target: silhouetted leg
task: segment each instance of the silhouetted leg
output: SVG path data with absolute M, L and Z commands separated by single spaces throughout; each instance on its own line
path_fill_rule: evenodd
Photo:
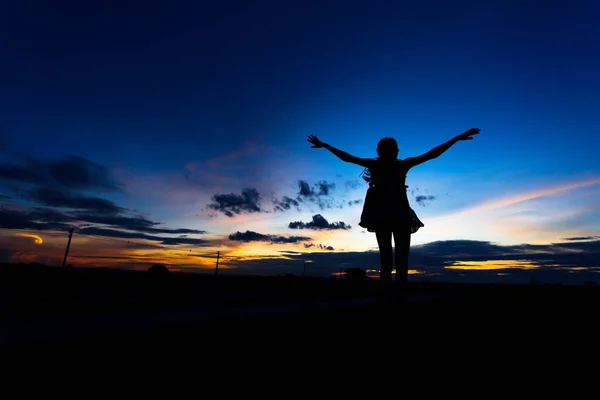
M 411 235 L 410 225 L 404 229 L 393 232 L 395 247 L 394 259 L 396 268 L 396 283 L 398 291 L 398 298 L 400 302 L 405 302 L 407 299 L 408 268 L 408 266 L 410 247 Z
M 392 288 L 392 279 L 393 259 L 392 236 L 392 232 L 388 231 L 377 231 L 376 236 L 379 248 L 380 256 L 380 279 L 384 295 L 387 299 L 390 296 Z

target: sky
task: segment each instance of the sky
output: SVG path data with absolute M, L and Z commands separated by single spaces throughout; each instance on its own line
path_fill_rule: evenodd
M 174 271 L 212 272 L 219 257 L 220 274 L 303 274 L 330 277 L 347 267 L 361 267 L 376 277 L 379 261 L 375 236 L 358 226 L 367 184 L 360 177 L 362 167 L 343 162 L 324 149 L 312 149 L 306 139 L 309 134 L 358 157 L 376 157 L 376 144 L 383 136 L 397 139 L 401 158 L 420 155 L 474 126 L 482 130 L 472 141 L 459 141 L 440 157 L 412 169 L 407 176 L 409 202 L 425 226 L 411 236 L 410 279 L 471 281 L 580 283 L 600 277 L 600 164 L 596 155 L 600 147 L 600 77 L 600 3 L 592 0 L 552 1 L 513 0 L 467 1 L 228 1 L 213 2 L 97 1 L 5 1 L 0 7 L 0 111 L 0 262 L 62 264 L 71 226 L 74 230 L 67 261 L 75 266 L 145 269 L 154 263 L 165 263 Z

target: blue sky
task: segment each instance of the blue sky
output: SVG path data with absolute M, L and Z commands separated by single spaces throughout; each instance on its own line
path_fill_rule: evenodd
M 3 75 L 0 167 L 0 249 L 5 260 L 61 262 L 65 243 L 65 226 L 76 226 L 70 261 L 76 265 L 117 265 L 139 269 L 157 260 L 181 269 L 209 268 L 220 250 L 234 272 L 292 273 L 300 261 L 318 259 L 324 275 L 354 261 L 339 261 L 348 254 L 367 254 L 360 267 L 377 268 L 375 237 L 357 226 L 366 185 L 358 176 L 362 168 L 341 162 L 325 150 L 309 148 L 308 133 L 355 155 L 374 158 L 377 141 L 386 135 L 398 139 L 401 158 L 420 154 L 474 126 L 482 129 L 474 141 L 460 142 L 439 158 L 415 168 L 408 174 L 409 201 L 426 226 L 413 236 L 414 271 L 430 277 L 451 275 L 448 268 L 474 255 L 452 252 L 466 243 L 500 246 L 541 246 L 548 256 L 544 266 L 522 251 L 505 251 L 505 264 L 484 279 L 505 280 L 512 276 L 561 271 L 572 276 L 572 267 L 600 267 L 597 260 L 600 218 L 596 199 L 600 193 L 599 132 L 600 8 L 596 1 L 407 2 L 368 1 L 224 1 L 210 5 L 176 2 L 13 2 L 2 5 L 0 47 Z M 550 261 L 558 243 L 584 243 L 586 256 L 552 267 Z M 290 222 L 311 222 L 316 214 L 352 228 L 290 229 Z M 447 246 L 449 256 L 433 266 L 417 262 L 435 244 Z M 301 202 L 289 209 L 274 209 L 285 196 Z M 489 265 L 492 254 L 478 254 L 478 266 Z M 315 191 L 301 193 L 299 180 Z M 231 200 L 244 205 L 233 211 Z M 42 237 L 41 245 L 27 235 Z M 524 259 L 536 268 L 523 268 Z M 559 248 L 578 255 L 581 250 Z M 481 271 L 466 270 L 472 278 Z M 156 239 L 168 235 L 170 243 Z M 585 236 L 585 241 L 565 240 Z

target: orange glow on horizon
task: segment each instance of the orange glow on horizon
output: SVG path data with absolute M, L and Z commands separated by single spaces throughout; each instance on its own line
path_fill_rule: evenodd
M 539 265 L 527 260 L 489 260 L 485 261 L 456 261 L 451 265 L 443 267 L 446 269 L 463 270 L 481 270 L 479 271 L 492 270 L 517 269 L 534 269 L 539 268 Z

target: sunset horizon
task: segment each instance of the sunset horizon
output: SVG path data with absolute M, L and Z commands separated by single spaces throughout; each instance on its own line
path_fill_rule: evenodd
M 47 4 L 7 5 L 6 36 L 3 43 L 5 85 L 0 143 L 0 262 L 62 265 L 71 227 L 73 231 L 66 265 L 144 270 L 154 264 L 166 264 L 173 272 L 212 272 L 219 258 L 219 274 L 335 276 L 344 268 L 360 268 L 376 279 L 380 265 L 376 235 L 359 226 L 368 184 L 360 175 L 364 170 L 306 142 L 308 134 L 357 157 L 375 158 L 378 140 L 392 137 L 399 143 L 399 160 L 418 156 L 476 126 L 482 130 L 474 139 L 458 142 L 439 157 L 409 170 L 406 181 L 409 203 L 425 226 L 410 236 L 409 280 L 521 283 L 534 281 L 577 284 L 600 279 L 600 166 L 598 162 L 600 85 L 599 28 L 600 7 L 587 1 L 567 11 L 559 2 L 514 4 L 503 1 L 480 4 L 427 1 L 409 5 L 359 1 L 303 4 L 262 1 L 260 7 L 242 3 L 166 7 L 151 1 L 142 8 L 115 3 L 94 5 L 72 2 L 60 9 Z

